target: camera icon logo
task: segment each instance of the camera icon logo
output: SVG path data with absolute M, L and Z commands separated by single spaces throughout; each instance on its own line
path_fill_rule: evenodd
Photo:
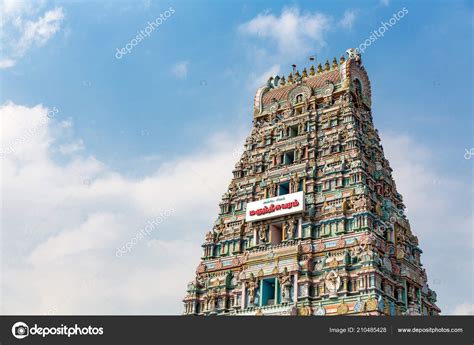
M 23 322 L 16 322 L 12 327 L 12 333 L 14 337 L 18 339 L 22 339 L 28 336 L 29 334 L 29 328 L 27 324 Z

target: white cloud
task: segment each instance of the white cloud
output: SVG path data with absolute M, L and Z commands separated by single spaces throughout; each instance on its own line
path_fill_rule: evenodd
M 473 195 L 469 185 L 473 183 L 463 176 L 446 175 L 445 162 L 437 161 L 437 152 L 430 148 L 423 145 L 420 141 L 406 135 L 390 133 L 382 133 L 381 137 L 386 156 L 390 162 L 398 190 L 403 196 L 413 233 L 418 236 L 421 249 L 423 250 L 422 261 L 427 272 L 429 284 L 437 293 L 439 305 L 445 315 L 454 312 L 451 306 L 463 303 L 467 300 L 472 300 L 472 280 L 474 275 L 472 230 L 473 216 L 470 209 L 473 202 Z M 462 159 L 462 150 L 460 150 L 460 159 Z
M 270 77 L 275 77 L 280 71 L 280 65 L 274 64 L 276 65 L 273 65 L 267 70 L 259 75 L 252 74 L 249 78 L 253 81 L 248 86 L 252 89 L 250 90 L 255 90 L 260 87 L 266 84 L 266 83 Z
M 0 25 L 5 23 L 5 20 L 13 17 L 17 17 L 23 15 L 21 14 L 29 13 L 33 12 L 34 8 L 33 3 L 27 1 L 9 0 L 2 0 L 0 3 L 0 12 L 4 19 Z M 37 1 L 35 5 L 37 6 L 41 6 L 41 1 Z
M 106 248 L 108 244 L 112 241 L 117 234 L 117 231 L 104 231 L 110 227 L 119 228 L 120 226 L 119 217 L 111 213 L 107 214 L 103 213 L 92 213 L 87 215 L 87 219 L 77 226 L 74 224 L 72 229 L 68 228 L 61 229 L 62 231 L 56 235 L 49 238 L 45 241 L 37 246 L 28 257 L 28 261 L 34 265 L 43 264 L 47 264 L 54 261 L 63 259 L 67 256 L 74 256 L 88 251 Z
M 32 46 L 36 45 L 40 46 L 44 44 L 59 30 L 61 22 L 64 18 L 64 13 L 62 8 L 59 7 L 52 10 L 48 11 L 41 17 L 35 21 L 28 21 L 22 24 L 22 35 L 17 46 L 21 55 Z
M 58 7 L 48 10 L 41 14 L 41 10 L 45 2 L 39 1 L 33 5 L 25 1 L 4 1 L 0 1 L 0 13 L 2 17 L 2 21 L 0 25 L 0 35 L 2 38 L 2 46 L 0 49 L 0 68 L 3 69 L 9 68 L 15 65 L 17 60 L 23 56 L 34 46 L 38 47 L 43 45 L 48 41 L 58 32 L 65 17 L 62 7 Z
M 148 10 L 151 6 L 152 4 L 152 0 L 143 0 L 143 5 L 144 9 Z
M 310 55 L 318 55 L 321 49 L 326 46 L 326 37 L 329 32 L 338 28 L 349 29 L 354 25 L 357 12 L 353 10 L 347 10 L 337 22 L 332 16 L 318 12 L 308 12 L 302 11 L 297 7 L 283 8 L 279 15 L 269 12 L 262 13 L 239 26 L 238 30 L 245 39 L 252 38 L 248 41 L 244 41 L 246 55 L 251 62 L 252 70 L 249 74 L 248 87 L 255 88 L 261 86 L 267 81 L 270 71 L 279 70 L 279 66 L 289 66 L 297 61 L 305 59 Z M 268 65 L 272 65 L 269 71 Z
M 174 66 L 172 70 L 173 75 L 174 75 L 179 79 L 183 79 L 187 77 L 188 72 L 188 68 L 189 62 L 187 61 L 181 61 Z
M 216 219 L 220 198 L 230 181 L 232 168 L 238 155 L 229 154 L 242 146 L 245 133 L 219 134 L 188 155 L 167 160 L 144 178 L 132 179 L 114 171 L 92 156 L 87 156 L 82 150 L 66 157 L 70 159 L 61 165 L 53 160 L 54 145 L 61 131 L 72 131 L 72 121 L 65 129 L 57 119 L 49 119 L 45 106 L 26 107 L 8 103 L 0 107 L 2 126 L 1 148 L 15 143 L 15 152 L 2 156 L 2 213 L 1 224 L 2 234 L 1 314 L 179 314 L 182 310 L 181 300 L 184 296 L 187 282 L 192 279 L 201 254 L 201 245 L 205 233 Z M 382 142 L 393 169 L 398 188 L 403 195 L 414 234 L 419 237 L 430 285 L 438 294 L 439 304 L 445 313 L 472 313 L 471 295 L 472 277 L 472 217 L 468 207 L 459 206 L 472 204 L 472 199 L 461 180 L 443 174 L 443 164 L 437 164 L 433 150 L 422 146 L 411 137 L 382 133 Z M 115 256 L 117 247 L 121 246 L 161 212 L 171 208 L 176 212 L 120 259 Z M 23 141 L 14 140 L 23 136 Z
M 15 60 L 6 58 L 7 59 L 4 59 L 0 60 L 0 69 L 4 69 L 9 68 L 14 66 L 16 62 Z
M 452 315 L 474 315 L 474 303 L 462 303 L 454 308 Z
M 15 147 L 14 153 L 2 156 L 2 173 L 1 186 L 3 203 L 1 223 L 2 237 L 1 314 L 178 314 L 182 312 L 182 302 L 188 281 L 192 280 L 201 254 L 201 245 L 206 231 L 210 229 L 218 214 L 218 203 L 230 180 L 236 157 L 228 154 L 243 144 L 244 133 L 221 134 L 198 146 L 189 155 L 170 159 L 157 167 L 154 172 L 140 179 L 130 179 L 114 171 L 92 156 L 87 156 L 83 151 L 65 157 L 70 159 L 65 163 L 59 164 L 53 160 L 54 146 L 60 132 L 73 130 L 47 117 L 47 110 L 44 106 L 26 107 L 8 103 L 0 107 L 2 126 L 2 148 L 30 128 L 39 124 L 39 128 Z M 148 220 L 155 219 L 160 212 L 171 208 L 176 211 L 148 236 L 135 245 L 130 252 L 119 259 L 115 251 L 145 226 Z
M 283 9 L 279 17 L 269 13 L 263 13 L 243 24 L 238 29 L 243 33 L 263 39 L 267 39 L 275 43 L 278 51 L 281 55 L 305 54 L 313 49 L 325 45 L 325 34 L 330 29 L 331 19 L 328 15 L 316 12 L 312 13 L 301 13 L 297 7 Z
M 66 155 L 70 155 L 70 154 L 78 152 L 84 150 L 84 144 L 82 139 L 80 139 L 74 142 L 62 145 L 59 146 L 59 150 L 61 154 Z
M 343 15 L 343 16 L 339 22 L 339 24 L 342 28 L 347 29 L 351 29 L 356 19 L 356 11 L 352 10 L 346 10 Z

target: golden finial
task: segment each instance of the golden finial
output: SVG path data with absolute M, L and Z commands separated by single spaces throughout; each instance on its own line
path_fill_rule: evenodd
M 322 73 L 323 69 L 322 71 L 322 66 L 320 62 L 318 65 L 318 73 Z
M 279 82 L 279 85 L 284 86 L 286 83 L 285 77 L 283 75 Z
M 325 66 L 325 70 L 328 71 L 330 70 L 330 65 L 328 60 L 326 60 Z
M 340 63 L 341 65 L 345 62 L 345 58 L 344 55 L 341 55 L 340 59 Z
M 311 65 L 310 70 L 310 75 L 313 76 L 315 75 L 315 70 L 314 65 Z
M 288 76 L 288 83 L 291 84 L 293 83 L 293 76 L 291 72 L 290 73 Z
M 297 69 L 295 76 L 295 80 L 299 80 L 300 79 L 300 75 L 298 70 Z
M 332 68 L 334 69 L 338 67 L 337 59 L 334 57 L 333 59 Z
M 304 68 L 302 74 L 302 78 L 307 78 L 308 76 L 306 68 Z

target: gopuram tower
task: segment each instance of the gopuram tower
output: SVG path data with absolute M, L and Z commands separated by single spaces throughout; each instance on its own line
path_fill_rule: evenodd
M 220 212 L 212 230 L 206 234 L 201 263 L 197 267 L 195 279 L 188 284 L 184 305 L 186 315 L 436 315 L 441 311 L 436 305 L 436 293 L 428 287 L 426 273 L 420 261 L 421 249 L 404 212 L 405 206 L 392 177 L 392 171 L 381 146 L 378 131 L 374 128 L 371 110 L 371 86 L 360 56 L 355 49 L 349 49 L 345 57 L 300 72 L 295 70 L 286 77 L 271 77 L 265 85 L 257 90 L 254 101 L 253 127 L 245 142 L 244 150 L 233 171 L 233 178 L 220 204 Z

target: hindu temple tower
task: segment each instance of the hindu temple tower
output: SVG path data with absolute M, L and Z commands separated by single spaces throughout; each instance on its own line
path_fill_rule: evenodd
M 405 206 L 392 177 L 392 171 L 383 151 L 378 132 L 374 127 L 371 110 L 371 86 L 360 56 L 355 49 L 348 49 L 347 56 L 300 72 L 295 70 L 286 77 L 272 76 L 265 85 L 257 90 L 254 101 L 253 128 L 246 140 L 243 152 L 233 171 L 233 178 L 220 203 L 220 213 L 211 231 L 204 238 L 202 262 L 198 265 L 194 280 L 189 283 L 184 303 L 185 315 L 436 315 L 441 311 L 436 305 L 436 293 L 428 287 L 426 272 L 420 261 L 421 249 L 404 212 Z

